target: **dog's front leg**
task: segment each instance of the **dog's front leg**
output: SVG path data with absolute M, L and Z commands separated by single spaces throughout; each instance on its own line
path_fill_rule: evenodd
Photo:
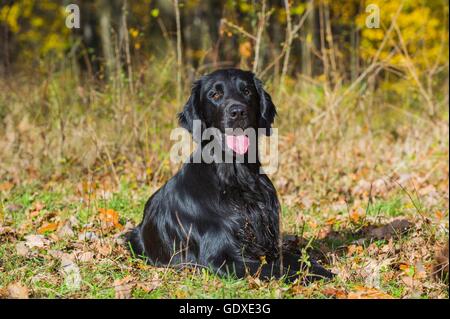
M 283 263 L 284 267 L 288 268 L 293 271 L 297 273 L 303 273 L 305 282 L 310 282 L 315 280 L 326 279 L 331 279 L 336 275 L 329 271 L 313 260 L 309 260 L 309 265 L 301 261 L 301 256 L 290 252 L 283 252 Z

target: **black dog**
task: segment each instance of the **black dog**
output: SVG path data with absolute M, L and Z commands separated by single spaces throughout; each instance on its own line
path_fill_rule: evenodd
M 245 135 L 226 135 L 226 129 L 254 129 L 263 128 L 263 134 L 270 135 L 276 110 L 269 94 L 263 90 L 262 83 L 250 72 L 234 69 L 216 71 L 203 77 L 194 84 L 190 98 L 179 115 L 179 124 L 193 134 L 195 120 L 199 121 L 201 129 L 216 128 L 219 133 L 213 138 L 219 138 L 224 146 L 221 153 L 232 152 L 235 157 L 244 153 L 244 160 L 227 163 L 217 161 L 192 163 L 192 158 L 201 150 L 200 146 L 191 156 L 191 162 L 184 164 L 180 171 L 152 196 L 145 205 L 143 222 L 130 232 L 128 238 L 134 253 L 147 258 L 150 263 L 156 265 L 195 265 L 209 268 L 220 275 L 233 274 L 240 278 L 244 277 L 248 274 L 259 274 L 263 279 L 280 278 L 283 274 L 291 281 L 298 277 L 298 271 L 307 267 L 299 262 L 300 256 L 290 253 L 282 253 L 283 269 L 280 265 L 279 232 L 279 215 L 280 205 L 273 185 L 266 175 L 260 173 L 260 164 L 257 158 L 255 162 L 249 161 L 246 153 L 249 141 Z M 333 274 L 311 261 L 309 272 L 313 278 L 330 278 Z M 208 141 L 198 141 L 203 147 Z

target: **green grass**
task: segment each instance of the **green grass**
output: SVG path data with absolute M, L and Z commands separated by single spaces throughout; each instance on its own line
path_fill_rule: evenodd
M 157 275 L 162 283 L 150 292 L 136 285 L 132 290 L 132 298 L 235 298 L 334 298 L 333 289 L 350 293 L 359 286 L 368 286 L 369 265 L 388 261 L 381 273 L 378 289 L 396 298 L 448 298 L 448 286 L 431 276 L 435 249 L 448 241 L 448 109 L 439 101 L 438 118 L 432 123 L 426 115 L 425 101 L 420 108 L 409 104 L 409 92 L 399 91 L 390 97 L 388 88 L 365 90 L 363 98 L 357 93 L 349 95 L 334 109 L 330 107 L 339 95 L 326 96 L 322 82 L 308 84 L 300 80 L 282 86 L 266 81 L 279 112 L 274 125 L 280 132 L 278 171 L 270 177 L 276 187 L 282 207 L 283 228 L 286 232 L 300 236 L 309 244 L 308 253 L 320 255 L 325 265 L 340 274 L 334 281 L 315 283 L 307 287 L 290 286 L 278 281 L 258 283 L 251 279 L 219 278 L 205 271 L 162 269 L 145 265 L 115 241 L 118 230 L 104 231 L 100 228 L 99 207 L 118 211 L 120 225 L 136 224 L 141 221 L 144 205 L 150 195 L 173 175 L 177 168 L 169 159 L 171 129 L 176 127 L 176 114 L 183 107 L 175 99 L 172 63 L 150 63 L 143 75 L 150 80 L 134 94 L 108 85 L 89 85 L 76 80 L 69 71 L 57 72 L 37 83 L 13 79 L 0 82 L 6 94 L 0 94 L 0 229 L 10 228 L 11 232 L 0 232 L 0 297 L 8 296 L 7 286 L 18 281 L 29 288 L 31 297 L 56 298 L 115 298 L 114 281 L 129 276 L 135 281 L 148 282 Z M 63 223 L 73 216 L 80 224 L 74 228 L 75 235 L 68 239 L 56 239 L 53 229 L 43 234 L 51 243 L 43 249 L 33 248 L 28 256 L 19 256 L 16 247 L 28 234 L 36 234 L 45 223 Z M 51 250 L 67 253 L 93 252 L 94 260 L 77 263 L 83 280 L 80 289 L 72 290 L 64 284 L 60 260 L 50 254 Z M 388 224 L 395 218 L 409 219 L 414 229 L 398 238 L 361 240 L 361 230 Z M 423 264 L 427 274 L 410 287 L 401 279 L 406 275 L 399 265 L 413 266 L 419 262 Z M 360 187 L 381 179 L 389 184 L 389 188 L 372 190 Z M 77 237 L 85 231 L 95 232 L 99 242 L 84 242 Z M 395 182 L 403 173 L 411 177 L 402 190 Z M 109 245 L 113 251 L 106 255 L 99 254 L 98 243 Z M 388 105 L 409 111 L 412 118 Z M 38 204 L 44 207 L 36 213 L 32 213 Z M 188 86 L 182 96 L 188 97 Z M 409 79 L 400 81 L 410 86 Z
M 151 192 L 150 187 L 133 188 L 126 182 L 122 182 L 120 190 L 111 192 L 106 198 L 102 196 L 103 192 L 92 194 L 90 204 L 82 200 L 70 184 L 56 184 L 44 190 L 37 184 L 14 188 L 8 192 L 3 192 L 1 198 L 1 208 L 4 222 L 18 229 L 24 224 L 28 224 L 27 233 L 35 233 L 40 225 L 32 223 L 40 218 L 44 220 L 54 212 L 60 212 L 55 216 L 60 221 L 75 215 L 80 225 L 75 231 L 77 235 L 72 238 L 53 241 L 44 249 L 33 249 L 31 255 L 26 257 L 17 255 L 15 245 L 22 240 L 24 234 L 16 233 L 17 238 L 7 237 L 0 246 L 0 287 L 7 287 L 10 283 L 19 282 L 31 288 L 33 297 L 58 298 L 115 298 L 114 280 L 131 276 L 139 282 L 149 282 L 156 274 L 161 280 L 160 286 L 149 292 L 137 286 L 132 290 L 132 298 L 330 298 L 322 292 L 328 287 L 351 290 L 356 286 L 365 284 L 357 279 L 345 282 L 338 278 L 332 281 L 314 283 L 311 287 L 296 288 L 279 281 L 255 283 L 249 279 L 220 278 L 206 270 L 195 270 L 187 269 L 179 271 L 148 266 L 140 259 L 134 258 L 125 250 L 118 250 L 118 245 L 112 241 L 113 233 L 102 233 L 96 227 L 97 209 L 102 207 L 116 210 L 120 215 L 120 224 L 125 224 L 129 221 L 135 224 L 140 221 L 145 203 Z M 96 256 L 94 260 L 77 263 L 82 279 L 81 287 L 75 291 L 66 286 L 60 268 L 60 261 L 49 254 L 50 250 L 63 251 L 69 253 L 76 250 L 93 251 L 92 243 L 81 242 L 76 238 L 85 224 L 94 224 L 93 229 L 99 236 L 100 241 L 112 246 L 114 252 L 107 256 Z M 314 227 L 295 228 L 296 234 L 300 228 L 314 249 L 324 244 L 331 249 L 351 244 L 356 238 L 349 233 L 339 240 L 317 240 L 313 235 Z M 398 216 L 403 211 L 400 199 L 394 196 L 391 201 L 387 200 L 374 204 L 370 211 L 385 217 Z M 400 280 L 394 278 L 381 284 L 381 289 L 395 298 L 401 298 L 407 289 Z M 294 224 L 292 220 L 296 214 L 296 207 L 283 207 L 287 227 Z M 346 264 L 359 263 L 357 256 L 336 255 L 339 263 Z M 38 214 L 30 220 L 29 214 L 38 202 L 45 206 Z M 337 232 L 356 228 L 349 223 L 342 221 L 341 226 L 335 227 Z M 318 215 L 315 208 L 303 212 L 307 219 Z M 373 243 L 380 249 L 389 243 L 385 240 L 378 240 Z M 18 211 L 11 213 L 7 209 L 12 205 L 23 205 Z M 364 245 L 364 251 L 358 258 L 366 258 L 369 245 Z M 381 274 L 396 271 L 391 267 L 383 268 Z M 337 218 L 343 218 L 344 214 L 335 211 Z M 319 224 L 325 222 L 325 218 L 316 218 Z M 47 238 L 51 238 L 53 231 L 44 234 Z
M 388 216 L 395 217 L 403 215 L 404 203 L 402 203 L 401 197 L 395 197 L 388 200 L 381 200 L 377 201 L 372 205 L 370 205 L 367 211 L 367 215 L 376 217 L 380 215 L 383 216 Z

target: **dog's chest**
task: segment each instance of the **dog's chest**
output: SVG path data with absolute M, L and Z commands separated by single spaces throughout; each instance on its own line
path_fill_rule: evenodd
M 261 193 L 249 193 L 241 189 L 229 190 L 227 198 L 227 203 L 232 212 L 236 227 L 235 231 L 235 235 L 239 242 L 240 248 L 245 257 L 256 259 L 260 259 L 264 257 L 268 260 L 276 258 L 277 254 L 278 230 L 278 214 L 276 205 L 268 200 L 269 196 L 265 196 Z

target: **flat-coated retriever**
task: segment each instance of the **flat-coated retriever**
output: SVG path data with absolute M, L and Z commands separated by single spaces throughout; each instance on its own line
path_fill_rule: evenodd
M 248 274 L 257 275 L 264 279 L 284 277 L 290 281 L 296 280 L 299 271 L 307 268 L 306 263 L 300 263 L 300 255 L 284 252 L 280 255 L 279 211 L 280 207 L 275 188 L 269 178 L 260 170 L 261 165 L 258 159 L 250 161 L 249 148 L 258 151 L 257 138 L 252 140 L 245 134 L 233 132 L 229 133 L 230 129 L 260 129 L 260 134 L 270 135 L 276 111 L 270 95 L 263 89 L 262 84 L 251 72 L 235 69 L 217 70 L 194 83 L 191 95 L 179 116 L 179 124 L 193 134 L 198 146 L 187 162 L 183 164 L 182 169 L 162 187 L 152 195 L 146 204 L 142 222 L 127 235 L 134 253 L 147 259 L 150 264 L 161 266 L 195 265 L 208 268 L 220 275 L 234 274 L 241 279 Z M 311 260 L 308 271 L 310 278 L 330 278 L 333 274 Z M 214 133 L 204 140 L 196 137 L 194 124 L 199 123 L 200 133 L 214 127 Z M 205 160 L 202 151 L 215 138 L 221 148 L 210 149 L 206 154 L 212 155 L 212 160 Z M 232 162 L 220 160 L 225 154 L 232 155 Z M 196 163 L 195 158 L 201 158 Z

